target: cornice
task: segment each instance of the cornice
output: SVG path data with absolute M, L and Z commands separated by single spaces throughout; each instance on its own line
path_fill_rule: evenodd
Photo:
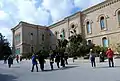
M 20 21 L 18 25 L 11 29 L 13 32 L 16 30 L 21 27 L 31 27 L 37 29 L 37 28 L 40 29 L 49 29 L 45 26 L 37 25 L 28 23 L 26 22 Z
M 51 29 L 62 24 L 66 23 L 67 22 L 66 19 L 64 19 L 60 21 L 49 26 L 49 29 Z
M 49 26 L 50 29 L 60 25 L 65 23 L 78 17 L 80 17 L 80 12 L 78 12 L 74 14 L 64 18 L 64 19 L 60 21 Z
M 87 8 L 87 9 L 82 11 L 83 14 L 87 14 L 98 10 L 111 5 L 120 1 L 120 0 L 107 0 L 103 2 L 89 8 Z
M 98 37 L 108 35 L 119 33 L 120 33 L 120 30 L 116 30 L 118 31 L 108 32 L 101 34 L 93 35 L 85 37 L 86 39 Z

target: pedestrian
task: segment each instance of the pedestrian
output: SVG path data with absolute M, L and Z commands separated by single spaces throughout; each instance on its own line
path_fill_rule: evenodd
M 19 55 L 17 55 L 16 58 L 17 63 L 19 63 Z
M 60 68 L 59 64 L 60 62 L 60 54 L 58 53 L 56 53 L 55 60 L 56 63 L 58 68 Z
M 11 68 L 12 63 L 13 65 L 13 60 L 12 56 L 9 56 L 8 59 L 8 67 Z
M 112 67 L 114 67 L 114 63 L 113 60 L 114 52 L 110 49 L 112 48 L 108 48 L 108 49 L 106 53 L 109 63 L 109 67 L 111 67 L 111 63 L 112 63 Z
M 21 55 L 20 57 L 20 61 L 22 61 L 23 57 Z
M 68 65 L 68 60 L 67 62 L 68 58 L 68 53 L 65 52 L 65 57 L 64 55 L 65 60 L 65 64 Z
M 99 56 L 99 60 L 100 62 L 104 62 L 104 56 L 103 52 L 100 52 Z
M 90 50 L 90 54 L 89 52 L 91 63 L 92 67 L 96 67 L 95 56 L 95 54 L 91 48 Z
M 64 56 L 64 52 L 60 52 L 61 57 L 60 55 L 61 65 L 63 67 L 65 67 L 65 61 Z
M 4 56 L 4 64 L 7 64 L 7 58 L 8 57 Z
M 49 55 L 50 61 L 51 70 L 53 70 L 54 56 L 53 51 L 51 51 Z
M 44 65 L 45 61 L 44 56 L 42 52 L 39 52 L 38 59 L 40 66 L 41 71 L 44 71 Z
M 31 72 L 33 72 L 34 68 L 35 65 L 36 67 L 37 73 L 38 71 L 37 60 L 37 56 L 34 54 L 32 57 L 32 68 Z

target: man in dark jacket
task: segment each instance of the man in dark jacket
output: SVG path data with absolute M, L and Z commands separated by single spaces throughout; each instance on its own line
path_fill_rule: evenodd
M 68 58 L 68 54 L 69 53 L 65 52 L 65 57 L 64 55 L 65 61 L 65 62 L 68 66 L 68 60 L 67 62 Z
M 8 61 L 8 65 L 10 69 L 12 64 L 13 64 L 13 60 L 12 56 L 9 56 Z
M 51 68 L 52 71 L 53 69 L 54 57 L 53 51 L 51 51 L 49 55 L 50 64 Z
M 44 56 L 41 52 L 38 56 L 38 58 L 40 66 L 41 71 L 44 71 L 44 63 L 45 61 Z
M 111 63 L 112 63 L 112 67 L 114 67 L 113 57 L 114 53 L 111 49 L 112 48 L 108 48 L 107 52 L 106 53 L 106 54 L 108 58 L 109 63 L 109 67 L 111 67 Z
M 31 72 L 33 72 L 34 68 L 35 65 L 36 67 L 37 73 L 38 71 L 37 60 L 37 56 L 34 54 L 32 57 L 32 65 L 33 63 Z
M 64 52 L 62 52 L 60 53 L 61 57 L 60 58 L 61 62 L 61 66 L 64 67 L 65 67 L 65 61 L 64 56 Z
M 55 60 L 56 64 L 57 62 L 57 67 L 60 68 L 59 64 L 60 62 L 60 57 L 59 53 L 56 53 Z

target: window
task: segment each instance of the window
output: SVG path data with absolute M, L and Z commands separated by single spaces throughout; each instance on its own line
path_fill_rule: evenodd
M 120 25 L 120 10 L 118 13 L 118 17 L 119 27 Z
M 108 40 L 105 36 L 103 39 L 102 37 L 103 47 L 108 47 Z
M 18 44 L 20 43 L 20 34 L 21 33 L 15 35 L 15 43 Z
M 92 41 L 90 40 L 88 40 L 88 45 L 92 44 Z
M 86 25 L 87 27 L 87 33 L 92 33 L 91 30 L 91 26 L 89 22 L 88 21 Z
M 31 47 L 31 51 L 33 54 L 34 50 L 33 47 Z
M 100 21 L 101 30 L 105 29 L 105 20 L 103 16 L 102 18 L 101 16 Z
M 75 28 L 74 23 L 71 27 L 71 28 Z
M 44 41 L 44 34 L 42 34 L 42 41 Z
M 49 49 L 51 50 L 52 48 L 50 45 Z
M 15 52 L 18 56 L 20 53 L 20 48 L 17 48 Z
M 32 35 L 30 37 L 32 41 L 33 39 L 33 33 L 29 34 Z

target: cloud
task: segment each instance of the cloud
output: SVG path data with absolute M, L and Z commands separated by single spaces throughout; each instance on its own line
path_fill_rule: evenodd
M 21 21 L 23 21 L 36 24 L 47 25 L 48 23 L 50 14 L 49 14 L 47 10 L 44 9 L 46 8 L 40 7 L 36 8 L 35 4 L 37 4 L 35 0 L 7 0 L 9 1 L 0 0 L 0 5 L 2 4 L 2 6 L 0 6 L 0 32 L 11 42 L 12 36 L 11 30 L 10 29 L 14 27 Z
M 84 9 L 90 6 L 100 2 L 104 0 L 0 0 L 0 32 L 1 32 L 7 37 L 10 42 L 11 42 L 12 36 L 11 31 L 10 29 L 14 27 L 21 21 L 25 21 L 29 23 L 44 25 L 48 25 L 54 22 L 58 22 L 56 21 L 62 19 L 65 17 L 72 14 L 70 13 L 76 10 L 75 9 L 78 11 L 78 9 Z
M 42 6 L 46 9 L 50 11 L 52 18 L 53 21 L 56 21 L 62 18 L 71 14 L 71 11 L 74 7 L 73 0 L 43 0 Z
M 8 14 L 3 11 L 0 11 L 0 20 L 4 20 L 4 19 L 8 18 Z
M 10 43 L 11 44 L 12 44 L 12 40 L 11 37 L 12 33 L 10 29 L 10 28 L 3 26 L 5 27 L 0 28 L 0 34 L 1 32 L 4 37 L 5 35 L 5 39 L 7 39 Z
M 74 2 L 75 6 L 80 8 L 81 9 L 85 9 L 92 6 L 97 4 L 103 1 L 106 1 L 104 0 L 74 0 Z

